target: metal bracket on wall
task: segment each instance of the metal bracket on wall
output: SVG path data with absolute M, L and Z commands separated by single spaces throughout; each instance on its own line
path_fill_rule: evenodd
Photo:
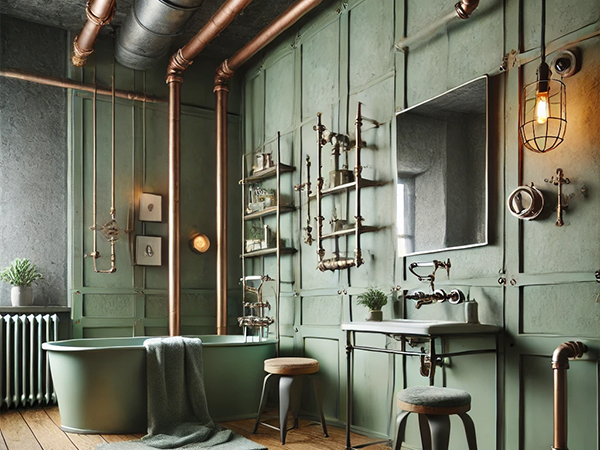
M 568 200 L 563 197 L 562 190 L 562 184 L 570 184 L 569 178 L 565 178 L 563 170 L 560 168 L 556 168 L 556 176 L 553 176 L 549 179 L 545 179 L 546 182 L 553 184 L 557 186 L 558 192 L 557 215 L 556 226 L 561 227 L 565 224 L 562 218 L 562 211 L 567 208 L 568 204 Z

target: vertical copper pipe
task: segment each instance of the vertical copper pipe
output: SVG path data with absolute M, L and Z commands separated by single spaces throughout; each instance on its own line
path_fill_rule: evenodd
M 180 260 L 179 255 L 180 215 L 180 136 L 181 82 L 171 82 L 169 86 L 169 202 L 168 210 L 169 222 L 169 250 L 168 254 L 169 270 L 169 336 L 178 336 L 180 332 Z
M 225 60 L 216 70 L 214 91 L 217 97 L 217 202 L 217 334 L 226 333 L 227 315 L 227 260 L 226 256 L 227 220 L 227 124 L 227 80 L 234 75 L 234 71 L 247 61 L 284 31 L 300 19 L 304 15 L 319 4 L 323 0 L 298 0 L 265 28 L 253 39 L 241 49 L 229 60 Z M 181 51 L 180 57 L 187 58 L 186 53 Z M 200 46 L 202 40 L 198 40 Z
M 87 20 L 79 34 L 74 39 L 73 45 L 72 64 L 78 67 L 84 66 L 88 58 L 93 53 L 96 40 L 101 28 L 109 23 L 114 16 L 116 8 L 116 0 L 90 0 L 86 6 L 86 12 Z
M 217 300 L 217 335 L 227 335 L 227 318 L 228 314 L 227 295 L 227 112 L 228 88 L 224 85 L 215 85 L 216 103 L 216 174 L 217 178 L 216 191 L 217 198 L 216 211 L 217 245 L 217 284 L 216 288 Z
M 252 0 L 227 0 L 191 41 L 172 56 L 167 69 L 167 77 L 166 81 L 169 86 L 169 251 L 169 335 L 180 335 L 180 299 L 181 291 L 180 266 L 180 139 L 181 86 L 183 82 L 183 72 L 192 64 L 192 60 L 205 48 L 207 44 L 228 26 L 233 20 Z M 219 250 L 219 237 L 223 232 L 222 228 L 218 227 L 217 249 L 218 255 L 226 254 L 226 248 Z M 224 310 L 217 311 L 217 317 L 225 316 L 225 323 L 227 312 L 225 303 Z M 219 283 L 223 283 L 222 278 L 225 277 L 226 286 L 226 267 L 223 275 L 218 273 Z
M 567 445 L 567 371 L 569 367 L 568 359 L 580 357 L 588 350 L 586 345 L 580 342 L 569 341 L 562 344 L 554 351 L 552 358 L 552 367 L 554 371 L 554 415 L 553 419 L 554 429 L 554 437 L 552 450 L 568 450 Z

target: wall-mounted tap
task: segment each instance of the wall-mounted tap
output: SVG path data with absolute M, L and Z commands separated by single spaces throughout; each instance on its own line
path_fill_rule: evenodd
M 435 260 L 431 262 L 414 262 L 409 265 L 409 270 L 412 274 L 416 276 L 419 281 L 429 281 L 432 291 L 434 290 L 435 274 L 438 269 L 441 268 L 445 269 L 449 278 L 451 263 L 449 258 L 446 262 Z M 414 269 L 420 267 L 435 267 L 432 273 L 428 275 L 424 276 L 417 274 Z
M 417 300 L 416 309 L 420 309 L 421 306 L 429 304 L 440 303 L 447 301 L 454 305 L 459 304 L 465 301 L 464 293 L 458 289 L 454 289 L 447 293 L 443 290 L 439 289 L 430 293 L 426 293 L 422 291 L 416 291 L 412 294 L 408 294 L 408 291 L 404 291 L 404 296 L 406 299 Z

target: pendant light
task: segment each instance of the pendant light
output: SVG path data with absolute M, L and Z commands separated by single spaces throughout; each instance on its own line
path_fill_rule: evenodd
M 562 81 L 551 78 L 551 71 L 545 60 L 545 24 L 546 0 L 542 0 L 541 42 L 541 62 L 537 71 L 537 81 L 527 85 L 522 89 L 520 116 L 520 134 L 524 146 L 535 152 L 544 153 L 554 149 L 563 142 L 567 124 L 566 115 L 566 87 Z

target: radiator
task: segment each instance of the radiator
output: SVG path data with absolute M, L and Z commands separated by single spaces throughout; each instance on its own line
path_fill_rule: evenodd
M 56 397 L 51 378 L 48 357 L 42 349 L 42 342 L 57 340 L 59 319 L 57 315 L 9 314 L 0 316 L 0 408 L 13 408 L 37 404 L 41 405 L 56 403 Z

